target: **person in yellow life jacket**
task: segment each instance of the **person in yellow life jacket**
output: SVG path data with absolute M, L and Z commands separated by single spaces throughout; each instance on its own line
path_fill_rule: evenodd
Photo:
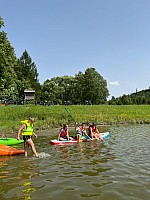
M 36 151 L 34 143 L 32 139 L 33 134 L 37 139 L 37 135 L 36 135 L 33 130 L 33 126 L 34 118 L 29 117 L 31 118 L 27 119 L 29 120 L 21 121 L 22 122 L 22 126 L 19 128 L 18 132 L 17 139 L 20 140 L 20 134 L 22 133 L 23 138 L 24 142 L 25 152 L 25 156 L 29 155 L 28 154 L 28 149 L 30 145 L 31 147 L 33 152 L 36 158 L 37 157 L 38 159 L 38 155 Z

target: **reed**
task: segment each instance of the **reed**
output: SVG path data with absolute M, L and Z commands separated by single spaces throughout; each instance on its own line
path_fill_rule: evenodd
M 126 123 L 139 123 L 141 124 L 146 123 L 150 123 L 150 105 L 91 105 L 93 106 L 86 105 L 82 105 L 62 106 L 58 105 L 52 106 L 27 105 L 29 106 L 13 106 L 7 105 L 9 106 L 0 106 L 0 133 L 10 132 L 11 133 L 17 132 L 18 129 L 21 125 L 21 121 L 29 118 L 30 116 L 35 117 L 36 121 L 35 122 L 35 127 L 37 130 L 50 129 L 55 127 L 59 127 L 65 123 L 71 126 L 74 125 L 75 121 L 80 124 L 84 121 L 88 126 L 93 121 L 101 125 L 123 124 Z

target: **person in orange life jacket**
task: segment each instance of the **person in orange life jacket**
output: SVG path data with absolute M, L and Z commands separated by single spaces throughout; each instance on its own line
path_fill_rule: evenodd
M 75 130 L 76 130 L 75 139 L 77 139 L 77 142 L 80 142 L 82 136 L 87 136 L 90 140 L 91 138 L 87 135 L 86 130 L 85 123 L 82 123 L 81 126 L 76 127 Z
M 103 140 L 103 139 L 100 133 L 99 132 L 98 128 L 96 127 L 96 123 L 93 122 L 92 125 L 89 126 L 89 134 L 88 134 L 92 139 L 96 138 L 94 139 L 99 139 Z
M 68 125 L 66 123 L 65 125 L 64 123 L 63 128 L 61 128 L 58 136 L 58 140 L 64 140 L 65 139 L 70 140 L 73 138 L 69 137 L 68 129 Z
M 34 118 L 29 117 L 31 118 L 27 119 L 29 120 L 21 121 L 23 123 L 21 127 L 19 128 L 18 132 L 17 139 L 20 140 L 20 134 L 22 133 L 23 138 L 24 142 L 25 152 L 25 156 L 29 155 L 28 154 L 28 149 L 30 145 L 31 147 L 33 152 L 36 158 L 37 157 L 38 159 L 38 155 L 36 151 L 34 143 L 32 139 L 33 134 L 37 139 L 37 135 L 36 135 L 33 130 L 33 126 Z

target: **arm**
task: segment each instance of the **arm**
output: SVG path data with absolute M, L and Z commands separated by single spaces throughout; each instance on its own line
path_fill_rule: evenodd
M 80 129 L 79 125 L 78 127 L 75 127 L 76 132 L 77 131 L 81 130 Z
M 90 140 L 91 139 L 88 135 L 86 131 L 86 128 L 83 132 L 83 135 L 87 136 Z
M 98 129 L 97 127 L 95 131 L 97 134 L 101 134 L 100 133 Z
M 75 126 L 75 131 L 81 130 L 80 129 L 80 127 L 76 121 Z
M 36 135 L 33 131 L 33 135 L 37 138 L 38 137 L 37 134 Z
M 69 136 L 68 129 L 67 130 L 67 140 L 69 140 Z
M 96 132 L 99 136 L 100 139 L 103 140 L 103 138 L 100 133 L 98 129 L 99 128 L 96 128 Z
M 91 140 L 92 140 L 90 136 L 88 135 L 86 131 L 85 132 L 84 134 Z
M 91 126 L 90 129 L 91 139 L 93 139 L 93 134 Z
M 75 127 L 75 131 L 78 133 L 82 131 L 81 130 L 80 126 L 76 126 L 78 127 Z
M 24 123 L 19 129 L 18 132 L 17 136 L 17 140 L 20 140 L 20 135 L 22 131 L 26 126 Z
M 60 137 L 62 129 L 60 129 L 60 131 L 58 135 L 58 142 L 60 139 Z

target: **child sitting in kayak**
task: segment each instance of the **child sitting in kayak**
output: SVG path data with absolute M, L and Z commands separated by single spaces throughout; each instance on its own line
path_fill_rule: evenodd
M 68 129 L 68 125 L 66 123 L 65 125 L 64 123 L 63 128 L 61 128 L 59 133 L 58 138 L 59 141 L 63 140 L 67 140 L 65 139 L 70 140 L 73 138 L 69 137 Z
M 81 124 L 82 125 L 75 128 L 76 130 L 75 138 L 77 141 L 79 143 L 81 139 L 87 139 L 87 136 L 90 140 L 91 138 L 87 135 L 86 130 L 85 123 L 84 122 Z
M 88 135 L 92 138 L 90 139 L 95 139 L 93 138 L 98 139 L 104 140 L 103 139 L 100 133 L 99 132 L 98 128 L 96 127 L 96 123 L 93 122 L 92 125 L 89 126 L 89 131 Z

